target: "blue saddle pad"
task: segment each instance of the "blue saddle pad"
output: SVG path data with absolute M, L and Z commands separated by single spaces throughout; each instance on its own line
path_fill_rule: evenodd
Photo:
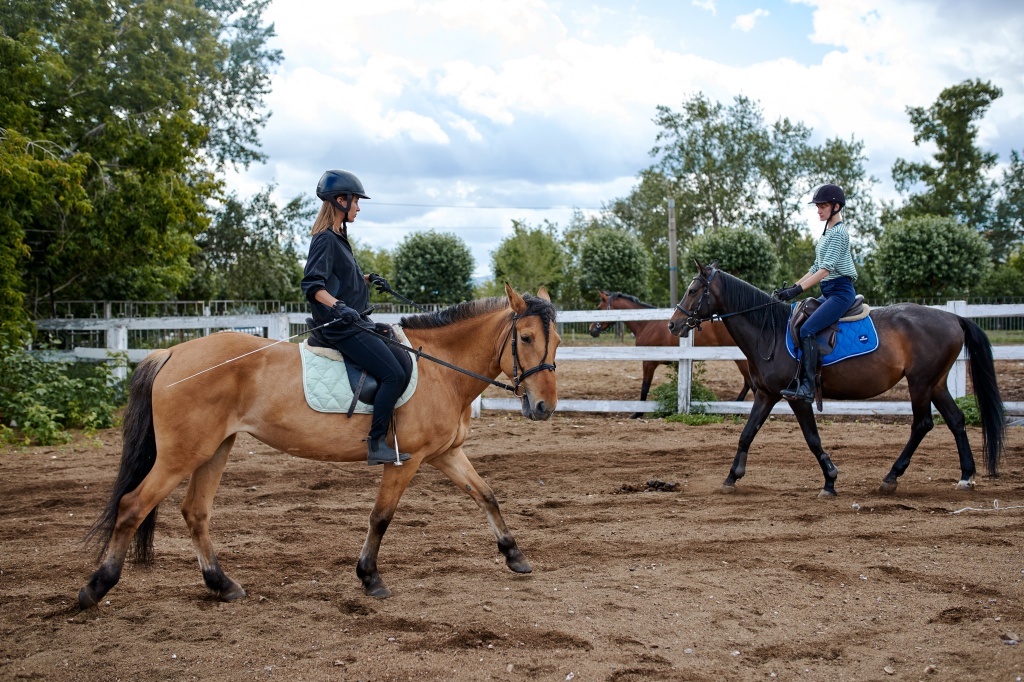
M 870 353 L 879 348 L 879 341 L 876 329 L 870 316 L 851 322 L 839 322 L 835 349 L 830 353 L 822 357 L 822 362 L 824 366 L 830 365 L 846 359 Z M 792 338 L 787 324 L 786 341 L 787 349 L 791 357 L 798 358 L 798 350 Z

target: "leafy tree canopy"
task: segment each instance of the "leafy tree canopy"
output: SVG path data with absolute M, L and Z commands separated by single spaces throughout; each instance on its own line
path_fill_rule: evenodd
M 410 299 L 419 303 L 431 303 L 452 304 L 471 299 L 473 291 L 471 281 L 474 263 L 470 249 L 460 238 L 453 234 L 432 231 L 411 233 L 398 244 L 394 252 L 395 281 L 392 285 L 395 290 Z
M 395 269 L 393 255 L 386 249 L 366 246 L 350 236 L 350 240 L 356 260 L 364 274 L 377 274 L 385 278 L 393 285 L 395 281 Z M 371 287 L 371 303 L 397 303 L 396 299 L 391 294 L 381 293 Z
M 535 291 L 544 285 L 553 299 L 558 300 L 561 292 L 561 286 L 565 275 L 567 257 L 556 231 L 556 226 L 547 221 L 543 226 L 532 227 L 522 221 L 513 220 L 513 233 L 504 238 L 492 255 L 492 266 L 495 283 L 502 284 L 507 281 L 516 291 Z
M 644 299 L 647 295 L 646 285 L 650 267 L 650 256 L 637 239 L 626 231 L 609 228 L 599 228 L 590 231 L 581 247 L 581 293 L 589 297 L 595 297 L 598 291 L 616 291 L 630 294 Z
M 763 234 L 737 228 L 719 228 L 694 239 L 690 245 L 688 262 L 695 258 L 704 263 L 710 263 L 717 260 L 721 269 L 746 281 L 762 289 L 770 291 L 776 287 L 779 262 L 771 242 Z M 680 290 L 685 288 L 684 282 Z
M 982 282 L 991 267 L 988 259 L 990 247 L 979 233 L 950 217 L 922 216 L 897 221 L 889 225 L 881 237 L 874 257 L 882 291 L 892 299 L 965 296 Z
M 273 31 L 260 21 L 268 0 L 12 0 L 0 7 L 0 133 L 8 196 L 21 196 L 23 201 L 0 203 L 3 231 L 0 282 L 10 281 L 13 262 L 29 309 L 39 316 L 57 298 L 164 298 L 172 296 L 191 281 L 195 237 L 210 225 L 207 202 L 217 197 L 221 186 L 213 173 L 228 164 L 246 165 L 261 158 L 257 136 L 267 116 L 262 112 L 271 69 L 281 55 L 265 46 Z

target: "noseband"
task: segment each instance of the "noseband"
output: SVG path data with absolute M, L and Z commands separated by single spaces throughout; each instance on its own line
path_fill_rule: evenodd
M 518 314 L 514 313 L 512 319 L 512 323 L 508 334 L 503 342 L 499 357 L 503 354 L 506 345 L 511 337 L 511 352 L 513 364 L 513 384 L 512 393 L 518 397 L 523 397 L 518 390 L 527 377 L 544 370 L 555 372 L 556 364 L 547 362 L 549 335 L 545 329 L 545 353 L 540 364 L 532 368 L 520 372 L 520 361 L 518 351 L 518 337 L 517 322 L 520 318 Z

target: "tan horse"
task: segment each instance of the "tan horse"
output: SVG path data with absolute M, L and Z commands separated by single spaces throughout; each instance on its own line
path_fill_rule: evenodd
M 188 527 L 206 586 L 226 602 L 245 596 L 245 591 L 220 568 L 209 533 L 213 500 L 237 433 L 244 432 L 285 453 L 309 459 L 336 462 L 365 462 L 370 415 L 323 414 L 310 409 L 304 398 L 298 345 L 274 343 L 241 333 L 220 333 L 150 354 L 136 369 L 125 415 L 123 453 L 111 500 L 89 534 L 100 542 L 102 563 L 78 594 L 81 608 L 93 606 L 118 582 L 126 555 L 134 537 L 134 559 L 150 562 L 157 505 L 183 480 L 189 480 L 181 511 Z M 376 567 L 380 544 L 405 488 L 423 462 L 437 467 L 482 507 L 510 570 L 525 574 L 532 570 L 505 523 L 492 490 L 475 471 L 462 447 L 470 431 L 471 404 L 486 386 L 482 381 L 421 358 L 418 362 L 418 391 L 396 413 L 400 448 L 412 456 L 403 466 L 386 465 L 356 569 L 366 594 L 377 597 L 391 596 Z M 522 414 L 533 420 L 549 419 L 558 402 L 554 371 L 554 356 L 560 339 L 555 329 L 555 311 L 543 287 L 537 297 L 521 296 L 506 285 L 507 297 L 466 302 L 437 312 L 403 318 L 402 324 L 411 346 L 439 359 L 492 379 L 502 372 L 513 378 L 522 400 Z M 208 372 L 202 371 L 235 358 L 240 359 Z
M 679 346 L 679 339 L 662 320 L 649 320 L 647 321 L 625 321 L 625 326 L 634 334 L 636 346 Z M 601 310 L 630 309 L 652 309 L 656 307 L 643 302 L 634 296 L 619 292 L 601 292 L 597 308 Z M 736 346 L 735 342 L 724 325 L 706 325 L 694 338 L 694 346 Z M 642 361 L 643 376 L 639 401 L 646 401 L 656 368 L 662 364 L 671 366 L 676 363 L 669 361 Z M 745 382 L 735 401 L 743 401 L 751 387 L 748 365 L 746 360 L 737 360 L 736 364 Z M 589 332 L 595 338 L 612 326 L 613 322 L 595 322 L 590 325 Z M 644 413 L 634 413 L 631 418 L 642 418 Z

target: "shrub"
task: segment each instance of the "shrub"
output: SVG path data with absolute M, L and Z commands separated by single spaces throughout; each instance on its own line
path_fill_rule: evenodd
M 67 429 L 80 428 L 90 432 L 114 426 L 116 410 L 124 403 L 126 382 L 115 380 L 113 376 L 114 363 L 69 363 L 44 361 L 37 355 L 16 347 L 5 344 L 0 347 L 0 438 L 9 442 L 35 443 L 45 445 L 68 442 L 71 437 Z
M 652 389 L 650 394 L 653 399 L 658 402 L 658 408 L 651 416 L 655 418 L 665 418 L 678 413 L 678 375 L 677 370 L 673 369 L 670 380 Z M 698 414 L 703 411 L 701 403 L 718 401 L 718 397 L 703 383 L 703 378 L 706 368 L 702 362 L 696 362 L 693 366 L 691 385 L 691 409 L 693 414 Z

